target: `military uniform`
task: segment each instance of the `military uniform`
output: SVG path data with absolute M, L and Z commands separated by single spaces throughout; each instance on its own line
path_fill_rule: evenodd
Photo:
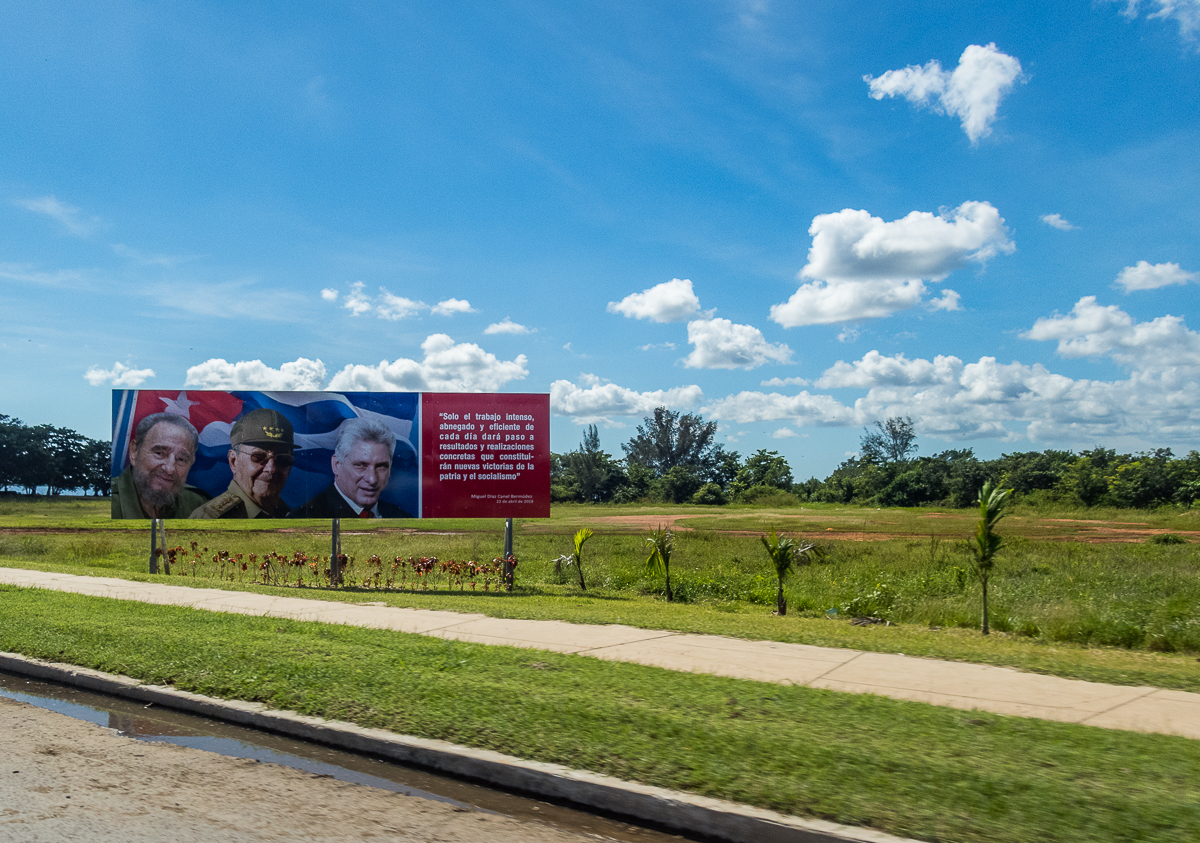
M 270 451 L 277 459 L 275 471 L 283 471 L 284 483 L 293 461 L 292 454 L 295 446 L 293 425 L 284 415 L 275 410 L 260 408 L 251 411 L 235 420 L 230 431 L 230 463 L 234 476 L 225 492 L 214 499 L 194 509 L 189 517 L 194 519 L 259 518 L 285 518 L 291 509 L 280 499 L 272 512 L 265 510 L 256 503 L 238 482 L 238 470 L 235 466 L 235 451 L 243 445 Z M 241 478 L 252 488 L 255 484 L 256 472 Z M 258 462 L 259 467 L 266 466 L 266 462 Z
M 227 491 L 194 510 L 189 517 L 194 519 L 249 518 L 287 518 L 291 509 L 281 500 L 273 513 L 268 512 L 257 505 L 235 481 L 231 480 Z
M 113 519 L 150 519 L 143 509 L 137 494 L 132 474 L 133 468 L 129 465 L 112 484 L 111 497 L 111 511 Z M 195 487 L 185 485 L 171 508 L 164 514 L 163 518 L 185 518 L 209 499 L 209 495 Z

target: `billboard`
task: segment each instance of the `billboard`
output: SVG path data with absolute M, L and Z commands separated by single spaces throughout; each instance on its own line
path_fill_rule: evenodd
M 112 517 L 119 519 L 178 518 L 374 518 L 549 517 L 550 502 L 549 396 L 544 394 L 472 394 L 369 392 L 314 392 L 113 390 Z

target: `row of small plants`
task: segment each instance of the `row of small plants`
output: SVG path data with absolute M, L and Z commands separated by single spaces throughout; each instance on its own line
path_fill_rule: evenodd
M 222 550 L 211 551 L 193 540 L 189 547 L 177 546 L 156 551 L 166 574 L 195 577 L 221 581 L 287 587 L 349 587 L 404 591 L 455 590 L 489 591 L 503 587 L 511 590 L 518 561 L 513 555 L 481 563 L 472 560 L 441 560 L 436 557 L 397 556 L 389 560 L 374 554 L 361 563 L 350 555 L 310 554 L 298 550 L 289 555 L 275 552 L 243 554 Z

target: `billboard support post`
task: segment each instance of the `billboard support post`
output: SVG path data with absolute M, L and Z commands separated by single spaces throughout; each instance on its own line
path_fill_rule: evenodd
M 157 549 L 158 527 L 158 519 L 151 519 L 150 525 L 151 527 L 151 535 L 149 565 L 149 570 L 150 574 L 158 574 L 158 556 Z
M 513 565 L 511 561 L 513 554 L 513 520 L 511 517 L 506 519 L 505 525 L 504 542 L 504 551 L 502 563 L 502 575 L 507 590 L 511 591 L 513 587 Z
M 330 586 L 338 584 L 341 578 L 340 565 L 341 548 L 340 537 L 340 518 L 332 518 L 332 535 L 330 565 Z
M 167 545 L 164 519 L 154 518 L 151 522 L 151 541 L 149 565 L 149 572 L 156 575 L 159 571 L 158 559 L 161 554 L 163 561 L 164 573 L 170 575 L 170 567 L 167 555 Z M 159 541 L 161 532 L 161 542 Z

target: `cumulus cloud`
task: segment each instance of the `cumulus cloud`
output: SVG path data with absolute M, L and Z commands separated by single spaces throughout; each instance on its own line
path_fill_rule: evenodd
M 1113 284 L 1128 293 L 1137 290 L 1149 290 L 1172 285 L 1182 285 L 1187 283 L 1200 281 L 1200 273 L 1183 271 L 1178 263 L 1163 263 L 1153 265 L 1143 259 L 1134 266 L 1123 268 Z
M 85 372 L 84 376 L 92 386 L 99 386 L 105 383 L 110 383 L 115 387 L 133 388 L 139 386 L 148 379 L 156 376 L 154 370 L 148 368 L 142 369 L 135 369 L 118 362 L 110 369 L 104 369 L 99 366 L 92 366 Z
M 380 287 L 378 296 L 371 296 L 365 292 L 365 284 L 361 282 L 354 282 L 343 300 L 342 307 L 350 311 L 353 316 L 358 316 L 372 312 L 379 318 L 391 321 L 398 321 L 430 309 L 428 305 L 423 302 L 392 294 L 385 287 Z M 324 289 L 321 294 L 323 299 L 331 302 L 337 299 L 339 291 L 332 289 Z
M 550 405 L 554 413 L 569 417 L 579 425 L 601 423 L 609 427 L 625 426 L 613 417 L 647 417 L 658 407 L 685 409 L 695 406 L 704 397 L 701 388 L 695 384 L 670 389 L 640 392 L 611 383 L 592 375 L 582 375 L 584 387 L 567 380 L 558 380 L 550 385 Z
M 470 305 L 469 301 L 455 298 L 451 298 L 440 302 L 432 308 L 432 312 L 437 315 L 449 316 L 458 313 L 469 313 L 478 312 Z
M 867 75 L 862 78 L 868 83 L 871 97 L 877 100 L 887 97 L 901 96 L 918 106 L 927 106 L 938 112 L 958 117 L 972 144 L 989 135 L 1001 100 L 1023 74 L 1019 60 L 998 50 L 993 42 L 985 46 L 970 45 L 964 51 L 954 72 L 946 72 L 937 60 L 931 60 L 923 66 L 912 65 L 900 70 L 889 70 L 877 78 Z
M 350 364 L 335 374 L 327 389 L 338 391 L 421 391 L 444 392 L 495 392 L 508 381 L 524 379 L 528 375 L 526 355 L 519 355 L 511 361 L 503 361 L 474 343 L 456 343 L 446 334 L 432 334 L 422 344 L 423 360 L 399 359 L 393 362 L 385 360 L 374 366 Z
M 960 303 L 961 298 L 960 294 L 953 290 L 949 289 L 945 289 L 940 297 L 932 299 L 928 301 L 928 307 L 934 311 L 958 311 L 962 309 Z
M 776 430 L 771 434 L 772 438 L 780 439 L 785 438 L 791 438 L 799 436 L 799 434 L 787 427 L 783 427 Z
M 1150 18 L 1173 19 L 1178 23 L 1181 39 L 1190 42 L 1195 42 L 1200 31 L 1200 0 L 1149 0 L 1147 5 L 1158 9 L 1146 15 Z M 1125 7 L 1122 11 L 1123 15 L 1131 19 L 1137 17 L 1142 5 L 1141 0 L 1125 0 Z
M 607 306 L 608 312 L 621 314 L 629 318 L 646 319 L 661 323 L 685 321 L 699 312 L 700 303 L 693 290 L 691 280 L 672 279 L 641 292 L 628 295 L 619 302 L 610 302 Z
M 808 231 L 813 238 L 807 262 L 798 277 L 816 279 L 801 286 L 788 302 L 771 306 L 771 319 L 786 327 L 883 317 L 918 304 L 926 293 L 925 280 L 939 281 L 971 261 L 982 263 L 997 254 L 1015 251 L 998 210 L 988 202 L 970 201 L 940 214 L 916 211 L 890 223 L 863 210 L 848 209 L 815 217 Z M 959 304 L 956 294 L 937 300 L 942 307 Z
M 78 237 L 87 237 L 99 228 L 102 222 L 97 217 L 85 218 L 80 208 L 61 202 L 53 194 L 45 197 L 13 200 L 14 205 L 49 218 L 57 222 L 69 233 Z
M 500 322 L 491 324 L 484 329 L 483 333 L 488 335 L 495 334 L 527 334 L 532 332 L 532 329 L 518 323 L 513 322 L 508 316 Z
M 804 390 L 797 395 L 745 391 L 716 401 L 700 409 L 703 414 L 721 421 L 731 421 L 742 423 L 783 420 L 790 420 L 802 425 L 823 426 L 850 426 L 858 423 L 855 411 L 827 395 L 813 395 Z
M 428 305 L 422 302 L 391 294 L 386 289 L 381 287 L 375 310 L 378 317 L 392 321 L 397 321 L 416 314 L 423 310 L 428 309 Z
M 768 380 L 761 381 L 760 385 L 766 387 L 803 386 L 807 386 L 811 383 L 808 379 L 800 377 L 795 377 L 783 378 L 775 377 Z
M 850 363 L 839 361 L 825 371 L 815 384 L 822 388 L 854 388 L 867 389 L 878 386 L 914 386 L 945 382 L 962 363 L 958 358 L 938 356 L 933 362 L 922 359 L 908 360 L 902 352 L 888 358 L 876 350 L 872 350 L 857 361 Z
M 887 356 L 873 350 L 854 362 L 838 361 L 816 381 L 817 388 L 864 390 L 851 407 L 826 395 L 743 392 L 714 402 L 701 410 L 717 420 L 789 422 L 794 425 L 864 425 L 889 416 L 910 416 L 918 420 L 921 435 L 958 441 L 986 438 L 1060 443 L 1079 448 L 1119 436 L 1135 436 L 1152 442 L 1170 438 L 1186 441 L 1200 441 L 1200 395 L 1194 387 L 1200 375 L 1200 333 L 1192 332 L 1179 317 L 1165 316 L 1139 323 L 1118 308 L 1100 306 L 1092 296 L 1080 300 L 1070 314 L 1043 318 L 1022 335 L 1026 339 L 1057 342 L 1058 353 L 1065 357 L 1105 357 L 1131 369 L 1128 379 L 1109 381 L 1071 378 L 1051 371 L 1042 364 L 1004 363 L 986 356 L 971 364 L 949 354 L 930 359 L 909 359 L 902 354 Z
M 325 377 L 325 367 L 322 361 L 303 358 L 282 364 L 278 369 L 271 368 L 260 360 L 240 361 L 232 364 L 221 358 L 214 358 L 187 369 L 185 387 L 212 390 L 226 390 L 237 389 L 283 391 L 320 391 Z
M 727 369 L 752 369 L 769 362 L 785 363 L 790 360 L 792 352 L 785 344 L 774 344 L 767 341 L 759 329 L 749 325 L 736 324 L 726 319 L 714 318 L 705 320 L 694 320 L 688 323 L 688 342 L 695 347 L 685 360 L 685 366 L 692 368 Z
M 1122 364 L 1149 372 L 1182 366 L 1200 366 L 1200 335 L 1188 329 L 1182 318 L 1169 315 L 1159 317 L 1149 322 L 1139 323 L 1117 306 L 1100 306 L 1094 296 L 1086 296 L 1077 302 L 1070 314 L 1039 319 L 1030 330 L 1022 334 L 1023 338 L 1042 341 L 1057 340 L 1057 353 L 1065 357 L 1107 356 Z
M 1060 214 L 1055 213 L 1040 216 L 1040 221 L 1050 226 L 1059 230 L 1066 231 L 1074 230 L 1078 227 L 1063 218 Z
M 356 282 L 351 285 L 351 291 L 347 294 L 342 306 L 350 311 L 353 316 L 358 316 L 371 311 L 373 307 L 373 303 L 370 296 L 366 295 L 363 291 L 365 286 L 363 282 Z

